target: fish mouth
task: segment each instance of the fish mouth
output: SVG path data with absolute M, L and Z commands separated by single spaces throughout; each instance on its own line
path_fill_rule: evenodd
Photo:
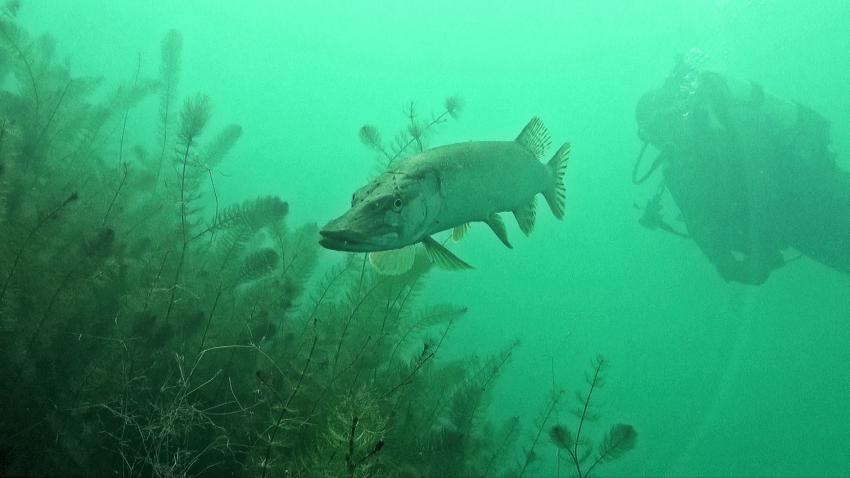
M 370 243 L 364 235 L 351 230 L 334 230 L 325 228 L 320 231 L 321 238 L 319 244 L 328 249 L 349 252 L 371 252 L 383 249 L 376 244 Z

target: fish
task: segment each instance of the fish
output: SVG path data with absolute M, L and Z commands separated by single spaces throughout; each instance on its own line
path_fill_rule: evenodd
M 370 262 L 380 272 L 386 274 L 400 274 L 412 267 L 415 254 L 414 245 L 422 244 L 431 262 L 444 269 L 459 270 L 473 268 L 431 236 L 452 229 L 452 237 L 459 240 L 473 223 L 484 222 L 507 248 L 512 248 L 501 213 L 512 213 L 524 235 L 530 235 L 536 223 L 536 196 L 541 193 L 556 219 L 563 219 L 565 212 L 565 173 L 570 154 L 570 142 L 564 143 L 545 164 L 542 160 L 551 142 L 549 134 L 541 119 L 533 116 L 514 141 L 473 141 L 451 144 L 427 149 L 395 163 L 377 177 L 353 193 L 349 210 L 327 223 L 320 231 L 320 245 L 330 250 L 368 253 Z

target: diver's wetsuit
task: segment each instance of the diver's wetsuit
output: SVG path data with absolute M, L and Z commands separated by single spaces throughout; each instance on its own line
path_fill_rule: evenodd
M 680 85 L 669 79 L 665 87 L 645 95 L 638 107 L 637 115 L 642 137 L 666 153 L 662 171 L 665 183 L 681 212 L 690 234 L 724 279 L 750 284 L 762 284 L 773 270 L 785 264 L 781 251 L 790 246 L 809 256 L 844 272 L 850 272 L 850 173 L 838 169 L 829 148 L 829 124 L 815 113 L 801 106 L 765 96 L 760 87 L 754 84 L 736 85 L 735 93 L 722 76 L 709 72 L 699 72 L 694 90 L 683 98 Z
M 809 160 L 788 164 L 786 191 L 787 221 L 794 226 L 788 233 L 789 243 L 805 255 L 845 273 L 850 274 L 850 173 L 836 165 L 835 156 L 829 149 L 829 123 L 812 111 L 800 106 L 798 125 L 794 138 L 795 155 Z

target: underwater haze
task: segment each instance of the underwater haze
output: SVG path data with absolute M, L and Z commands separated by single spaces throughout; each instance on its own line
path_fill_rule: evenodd
M 812 226 L 804 246 L 789 239 L 766 277 L 728 277 L 709 253 L 668 164 L 662 162 L 643 184 L 632 184 L 633 167 L 643 147 L 642 173 L 668 150 L 638 133 L 637 102 L 686 65 L 688 81 L 707 71 L 745 82 L 749 102 L 780 100 L 795 111 L 792 122 L 808 111 L 828 121 L 829 160 L 841 199 L 850 195 L 850 118 L 850 2 L 785 0 L 401 1 L 20 0 L 4 3 L 0 24 L 0 376 L 6 384 L 0 420 L 0 475 L 435 477 L 706 476 L 850 476 L 850 273 L 850 237 Z M 484 222 L 474 222 L 460 242 L 449 232 L 433 236 L 474 269 L 453 272 L 433 265 L 418 245 L 414 263 L 400 275 L 381 275 L 363 254 L 320 249 L 318 230 L 352 206 L 352 194 L 396 162 L 432 147 L 468 141 L 513 141 L 533 116 L 544 122 L 552 142 L 543 162 L 569 141 L 565 218 L 558 220 L 539 196 L 534 231 L 526 238 L 510 211 L 502 214 L 513 248 L 508 250 Z M 744 228 L 763 222 L 796 238 L 824 208 L 790 212 L 808 193 L 780 193 L 775 216 L 747 209 Z M 689 176 L 716 205 L 736 195 L 735 186 L 707 183 L 716 175 Z M 708 99 L 702 112 L 713 134 L 727 134 L 730 112 Z M 735 131 L 735 138 L 769 137 L 786 149 L 810 137 L 789 139 L 769 124 L 760 131 Z M 664 218 L 648 224 L 646 210 L 659 190 Z M 743 256 L 758 248 L 759 234 L 744 234 Z M 850 200 L 834 216 L 839 225 L 850 221 Z M 810 250 L 833 243 L 825 258 Z M 690 102 L 708 90 L 685 91 Z M 714 145 L 706 135 L 693 148 Z M 828 190 L 815 182 L 804 191 Z

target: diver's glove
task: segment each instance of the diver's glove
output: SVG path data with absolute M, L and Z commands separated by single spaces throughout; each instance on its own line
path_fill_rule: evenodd
M 716 267 L 721 276 L 727 281 L 733 281 L 749 285 L 760 285 L 766 282 L 773 270 L 780 268 L 786 263 L 780 251 L 776 250 L 766 254 L 747 254 L 741 259 L 736 258 L 731 252 L 720 261 L 714 261 Z

